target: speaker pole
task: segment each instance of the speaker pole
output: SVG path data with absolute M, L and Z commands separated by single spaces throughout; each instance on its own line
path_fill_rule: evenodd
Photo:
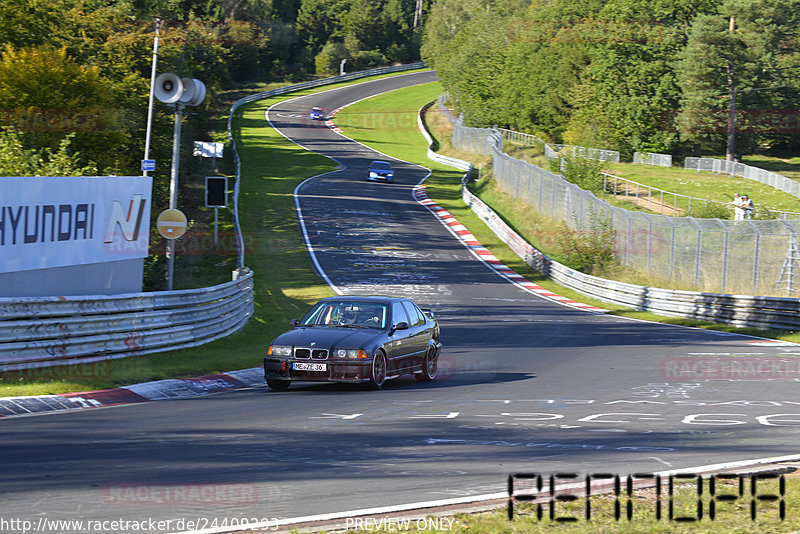
M 177 209 L 177 197 L 179 162 L 182 111 L 185 104 L 179 101 L 174 103 L 175 112 L 174 116 L 175 118 L 171 169 L 170 186 L 169 209 Z M 173 281 L 175 246 L 175 239 L 167 239 L 166 257 L 167 261 L 166 290 L 171 291 L 173 288 Z
M 154 21 L 155 33 L 154 41 L 150 89 L 145 143 L 144 156 L 144 160 L 149 160 L 150 141 L 151 137 L 153 109 L 154 91 L 157 68 L 159 40 L 159 34 L 162 23 L 161 17 L 156 17 Z M 148 171 L 143 171 L 143 176 L 148 176 Z

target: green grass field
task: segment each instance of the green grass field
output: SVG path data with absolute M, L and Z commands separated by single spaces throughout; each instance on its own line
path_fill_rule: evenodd
M 765 184 L 739 177 L 687 170 L 677 167 L 668 168 L 628 163 L 606 164 L 606 172 L 656 188 L 682 195 L 721 202 L 732 202 L 734 193 L 746 194 L 756 202 L 758 207 L 782 211 L 800 213 L 800 199 Z M 688 212 L 688 201 L 680 198 L 678 205 L 684 212 Z

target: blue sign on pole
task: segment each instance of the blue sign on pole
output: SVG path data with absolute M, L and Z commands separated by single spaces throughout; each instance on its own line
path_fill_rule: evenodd
M 141 163 L 141 170 L 144 171 L 154 171 L 155 169 L 155 160 L 147 159 L 149 160 L 142 160 Z

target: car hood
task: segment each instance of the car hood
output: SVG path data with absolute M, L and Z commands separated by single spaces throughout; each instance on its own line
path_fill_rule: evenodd
M 342 327 L 298 327 L 293 330 L 280 335 L 273 341 L 273 345 L 308 347 L 313 343 L 320 348 L 357 348 L 364 347 L 384 333 L 375 329 L 361 329 Z

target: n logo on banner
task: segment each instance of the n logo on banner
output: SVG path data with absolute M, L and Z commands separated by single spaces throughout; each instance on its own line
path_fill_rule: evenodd
M 105 235 L 104 243 L 112 243 L 116 233 L 117 225 L 121 229 L 123 238 L 128 241 L 137 241 L 144 212 L 146 201 L 141 194 L 136 194 L 130 202 L 126 213 L 122 205 L 119 201 L 114 201 L 112 207 L 108 225 Z

